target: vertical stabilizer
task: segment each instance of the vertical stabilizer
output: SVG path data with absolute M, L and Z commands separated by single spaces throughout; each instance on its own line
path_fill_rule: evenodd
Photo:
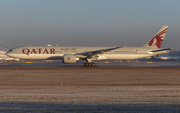
M 156 48 L 160 48 L 166 34 L 168 27 L 169 26 L 163 26 L 150 40 L 142 47 L 149 47 Z

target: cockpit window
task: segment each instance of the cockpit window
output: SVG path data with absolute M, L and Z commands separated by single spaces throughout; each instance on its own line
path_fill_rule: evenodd
M 7 52 L 12 52 L 12 49 L 11 49 Z

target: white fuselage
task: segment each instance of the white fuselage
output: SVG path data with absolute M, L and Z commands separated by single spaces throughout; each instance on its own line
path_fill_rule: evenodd
M 27 46 L 25 47 L 20 47 L 12 49 L 7 52 L 7 55 L 14 58 L 25 59 L 52 59 L 61 60 L 63 57 L 63 55 L 68 54 L 76 55 L 77 53 L 81 53 L 83 52 L 99 50 L 109 48 L 111 47 L 87 47 L 89 46 L 84 47 L 74 46 L 75 47 L 69 46 Z M 150 52 L 150 51 L 158 49 L 156 48 L 152 49 L 154 48 L 138 47 L 123 47 L 121 48 L 115 49 L 108 52 L 105 52 L 96 54 L 97 57 L 92 58 L 92 60 L 103 60 L 107 59 L 112 60 L 127 60 L 143 58 L 145 57 L 152 56 L 159 54 L 167 53 L 168 51 L 168 50 L 156 52 Z M 77 54 L 77 58 L 79 57 Z M 83 56 L 80 57 L 83 58 Z

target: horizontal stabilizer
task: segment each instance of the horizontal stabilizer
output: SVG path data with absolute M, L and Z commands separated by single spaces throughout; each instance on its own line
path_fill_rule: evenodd
M 168 48 L 164 49 L 160 49 L 151 51 L 149 52 L 157 52 L 161 51 L 172 50 L 172 48 Z

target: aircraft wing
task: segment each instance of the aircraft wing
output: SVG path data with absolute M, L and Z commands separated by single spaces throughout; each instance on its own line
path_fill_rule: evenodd
M 91 56 L 97 54 L 103 54 L 104 52 L 108 52 L 112 50 L 120 48 L 121 47 L 116 47 L 112 48 L 109 48 L 100 50 L 90 51 L 80 53 L 74 54 L 76 55 L 89 56 Z
M 169 50 L 172 50 L 172 48 L 168 48 L 164 49 L 160 49 L 151 51 L 149 52 L 157 52 Z

